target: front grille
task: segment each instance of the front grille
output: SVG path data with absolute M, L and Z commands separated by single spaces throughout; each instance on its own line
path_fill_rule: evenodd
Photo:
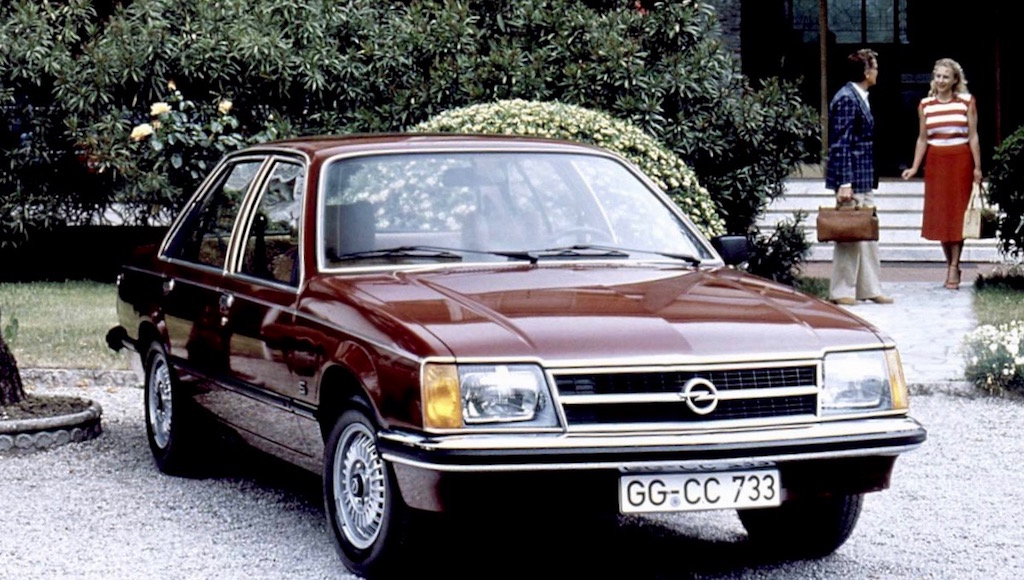
M 686 424 L 727 420 L 752 420 L 817 414 L 817 364 L 792 366 L 727 369 L 655 371 L 634 371 L 568 374 L 555 374 L 555 383 L 570 427 L 665 423 L 681 423 Z M 687 383 L 695 379 L 702 379 L 714 384 L 718 400 L 713 412 L 701 415 L 691 409 L 683 395 Z

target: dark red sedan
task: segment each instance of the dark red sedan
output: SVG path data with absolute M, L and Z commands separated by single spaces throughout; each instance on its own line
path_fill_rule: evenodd
M 896 457 L 924 442 L 927 432 L 908 413 L 908 396 L 895 343 L 876 329 L 842 309 L 730 267 L 746 258 L 745 239 L 728 236 L 709 242 L 651 180 L 621 158 L 601 149 L 564 142 L 500 137 L 407 135 L 296 139 L 252 147 L 227 156 L 201 185 L 159 247 L 143 248 L 118 278 L 118 325 L 107 336 L 113 348 L 133 348 L 143 358 L 149 445 L 161 471 L 178 474 L 195 470 L 214 427 L 227 427 L 251 445 L 321 474 L 329 527 L 346 567 L 361 575 L 383 575 L 399 563 L 418 512 L 533 513 L 542 518 L 567 510 L 626 514 L 717 509 L 736 509 L 751 538 L 795 556 L 820 556 L 836 550 L 853 531 L 865 493 L 887 488 Z

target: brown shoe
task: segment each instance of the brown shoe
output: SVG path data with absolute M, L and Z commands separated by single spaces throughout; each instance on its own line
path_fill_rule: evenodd
M 838 298 L 832 298 L 831 302 L 838 305 L 851 306 L 856 304 L 856 300 L 854 298 L 844 297 Z
M 894 303 L 894 299 L 891 297 L 883 295 L 880 295 L 867 299 L 877 304 L 890 304 Z

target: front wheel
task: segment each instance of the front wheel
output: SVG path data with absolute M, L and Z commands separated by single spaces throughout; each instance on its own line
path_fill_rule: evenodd
M 777 551 L 779 555 L 808 558 L 819 558 L 830 554 L 840 547 L 851 535 L 861 512 L 863 496 L 859 494 L 821 497 L 811 497 L 788 501 L 777 508 L 740 510 L 738 515 L 749 536 L 751 542 Z
M 354 573 L 367 577 L 386 577 L 399 566 L 400 558 L 398 554 L 404 547 L 409 521 L 409 510 L 400 498 L 392 469 L 380 456 L 374 424 L 361 412 L 349 409 L 337 420 L 327 439 L 324 466 L 324 498 L 329 527 L 337 549 L 345 565 Z

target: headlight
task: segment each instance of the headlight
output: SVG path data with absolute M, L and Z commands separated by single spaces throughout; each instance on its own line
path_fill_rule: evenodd
M 527 426 L 553 427 L 558 425 L 543 372 L 536 365 L 457 365 L 428 363 L 424 366 L 423 385 L 424 420 L 428 428 L 448 429 L 505 423 Z
M 825 355 L 823 370 L 824 382 L 821 400 L 822 414 L 827 415 L 905 409 L 907 405 L 907 390 L 898 353 L 895 349 L 835 353 Z

